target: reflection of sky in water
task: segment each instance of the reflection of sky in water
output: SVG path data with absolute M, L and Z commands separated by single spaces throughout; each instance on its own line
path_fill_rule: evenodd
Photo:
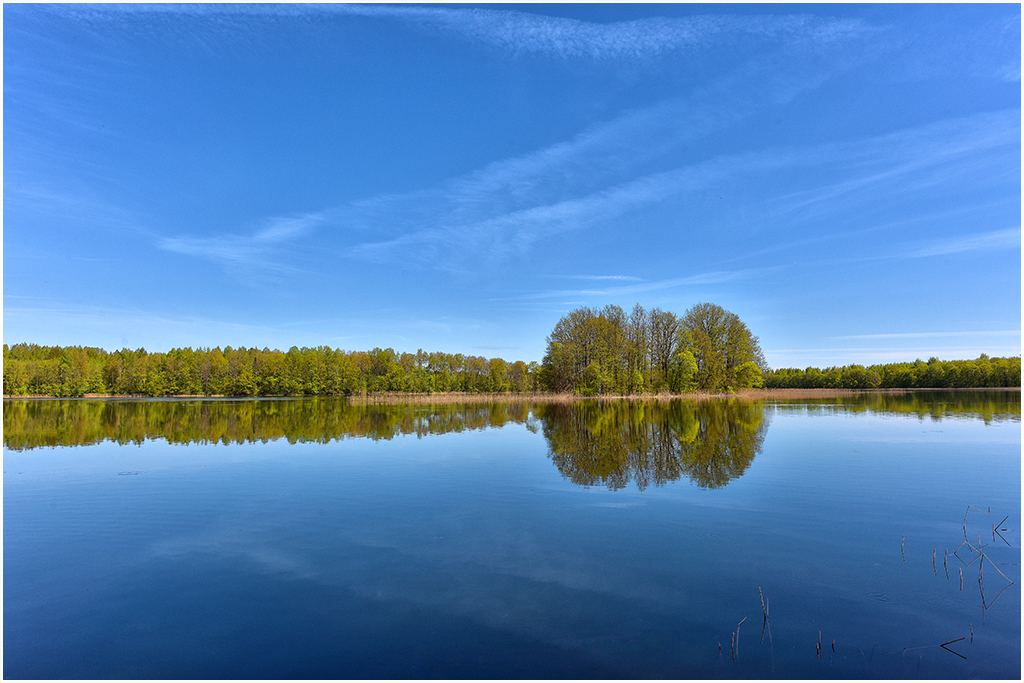
M 326 672 L 417 677 L 418 669 L 375 668 L 363 655 L 416 650 L 428 626 L 473 662 L 494 652 L 537 654 L 539 667 L 571 654 L 597 670 L 574 669 L 579 676 L 768 677 L 814 677 L 830 673 L 844 677 L 1015 677 L 1019 659 L 1019 588 L 1004 592 L 982 622 L 976 574 L 958 591 L 958 575 L 944 579 L 943 550 L 959 546 L 966 505 L 992 506 L 993 517 L 971 513 L 969 528 L 974 535 L 1009 514 L 1008 546 L 987 548 L 997 562 L 1020 562 L 1020 423 L 935 422 L 862 414 L 815 418 L 780 412 L 772 418 L 763 447 L 743 475 L 720 489 L 701 489 L 684 479 L 643 490 L 577 486 L 564 478 L 547 457 L 547 442 L 521 427 L 387 441 L 180 447 L 161 444 L 5 452 L 5 659 L 17 669 L 20 651 L 72 664 L 82 655 L 73 643 L 86 643 L 103 661 L 103 634 L 116 634 L 140 652 L 157 652 L 157 634 L 174 643 L 190 632 L 243 633 L 261 643 L 288 635 L 290 647 L 315 660 L 319 645 L 344 636 L 346 657 L 360 659 L 359 668 Z M 906 660 L 901 649 L 949 641 L 968 623 L 976 630 L 967 665 L 940 650 L 913 650 L 918 658 Z M 830 669 L 818 670 L 813 646 L 818 630 L 841 645 Z M 760 587 L 769 599 L 773 617 L 772 647 L 760 643 Z M 421 661 L 447 661 L 446 678 L 477 671 L 453 665 L 433 644 Z M 728 640 L 743 616 L 743 660 L 731 662 Z M 64 635 L 46 646 L 29 635 L 59 628 Z M 182 674 L 181 670 L 142 667 L 141 673 Z M 73 669 L 26 669 L 60 677 Z M 1019 567 L 1001 568 L 1019 584 Z M 993 595 L 1002 587 L 985 571 Z M 938 576 L 930 562 L 938 548 Z

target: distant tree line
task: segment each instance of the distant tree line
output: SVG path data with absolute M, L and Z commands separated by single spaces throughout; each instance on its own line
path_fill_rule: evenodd
M 547 339 L 547 349 L 540 368 L 540 385 L 548 391 L 577 393 L 583 395 L 620 395 L 667 392 L 719 392 L 762 385 L 763 375 L 768 369 L 757 339 L 737 316 L 714 304 L 698 303 L 681 316 L 655 308 L 647 311 L 638 303 L 628 315 L 620 306 L 609 305 L 601 309 L 583 307 L 572 311 L 560 319 Z
M 60 397 L 78 397 L 88 393 L 155 396 L 182 395 L 270 396 L 291 395 L 326 396 L 373 392 L 529 392 L 538 390 L 538 364 L 468 355 L 441 353 L 397 353 L 390 348 L 367 351 L 345 351 L 324 347 L 281 350 L 246 348 L 177 348 L 164 353 L 150 353 L 143 349 L 108 352 L 98 348 L 45 346 L 31 344 L 3 345 L 3 387 L 5 395 L 48 395 Z
M 25 343 L 3 346 L 3 391 L 8 396 L 35 395 L 78 397 L 91 393 L 131 396 L 206 395 L 247 396 L 334 396 L 387 392 L 528 393 L 542 391 L 586 396 L 700 392 L 717 393 L 752 387 L 779 388 L 973 388 L 1021 386 L 1021 357 L 991 358 L 984 354 L 975 360 L 951 361 L 930 360 L 879 365 L 770 370 L 757 340 L 739 317 L 714 304 L 698 303 L 681 315 L 637 304 L 629 314 L 617 306 L 575 309 L 560 319 L 549 336 L 542 364 L 439 352 L 398 353 L 389 348 L 347 352 L 323 346 L 284 351 L 252 348 L 175 348 L 165 353 L 126 349 L 110 352 L 98 348 L 46 346 Z
M 983 353 L 977 360 L 940 361 L 936 356 L 925 362 L 918 359 L 912 363 L 906 362 L 866 366 L 854 365 L 821 369 L 810 367 L 803 370 L 786 368 L 769 371 L 764 377 L 765 388 L 839 388 L 862 389 L 885 388 L 982 388 L 1021 387 L 1021 357 L 991 358 Z

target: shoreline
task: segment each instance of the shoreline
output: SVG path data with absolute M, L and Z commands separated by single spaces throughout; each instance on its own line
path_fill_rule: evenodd
M 754 400 L 824 398 L 877 394 L 902 394 L 916 392 L 954 392 L 977 391 L 1021 392 L 1021 387 L 964 387 L 960 388 L 881 388 L 873 389 L 807 388 L 746 389 L 733 393 L 707 393 L 699 392 L 680 394 L 671 393 L 585 396 L 569 393 L 524 392 L 476 393 L 454 392 L 418 393 L 394 392 L 325 396 L 288 395 L 272 396 L 242 396 L 186 394 L 161 396 L 139 395 L 89 394 L 78 397 L 59 397 L 51 395 L 3 395 L 3 400 L 36 399 L 90 400 L 95 399 L 141 399 L 150 398 L 173 399 L 231 399 L 236 400 L 302 398 L 345 398 L 358 404 L 405 403 L 415 404 L 436 403 L 537 402 L 571 402 L 592 400 L 599 401 L 657 401 L 688 400 L 692 401 L 730 399 Z

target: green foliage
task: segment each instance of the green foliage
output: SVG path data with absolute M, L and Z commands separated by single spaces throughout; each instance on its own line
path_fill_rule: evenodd
M 4 394 L 8 396 L 41 395 L 72 398 L 94 393 L 127 396 L 204 395 L 255 396 L 332 396 L 371 392 L 527 392 L 539 390 L 539 365 L 455 354 L 418 352 L 397 354 L 392 348 L 348 352 L 323 346 L 282 351 L 226 347 L 211 349 L 175 348 L 166 353 L 149 353 L 144 349 L 123 349 L 111 353 L 95 348 L 71 347 L 42 347 L 25 343 L 4 347 Z
M 911 363 L 882 364 L 865 367 L 858 365 L 821 369 L 810 367 L 803 370 L 788 368 L 767 372 L 764 379 L 766 388 L 847 388 L 851 389 L 896 388 L 918 389 L 923 388 L 992 388 L 1021 386 L 1021 357 L 990 358 L 983 353 L 977 360 L 942 361 L 934 357 L 926 363 L 919 359 Z
M 736 315 L 714 304 L 699 303 L 688 310 L 682 319 L 679 331 L 679 345 L 692 353 L 697 365 L 695 381 L 698 388 L 704 391 L 718 392 L 736 387 L 751 386 L 748 382 L 756 382 L 756 373 L 746 370 L 741 378 L 737 376 L 739 369 L 749 363 L 760 369 L 768 369 L 757 339 Z
M 731 387 L 803 388 L 980 388 L 1021 386 L 1021 357 L 947 361 L 937 359 L 880 365 L 767 370 L 756 339 L 734 315 L 711 305 L 701 303 L 681 318 L 655 309 L 649 313 L 637 305 L 629 316 L 621 308 L 579 309 L 562 319 L 551 334 L 543 364 L 437 352 L 397 353 L 391 348 L 349 352 L 325 347 L 280 350 L 236 348 L 182 348 L 163 353 L 124 349 L 110 353 L 93 347 L 45 347 L 32 344 L 4 345 L 3 380 L 5 396 L 40 395 L 75 398 L 90 394 L 134 396 L 205 395 L 262 396 L 329 396 L 376 392 L 574 392 L 584 395 L 621 395 L 663 391 L 724 391 Z M 654 340 L 665 347 L 654 350 L 637 345 Z M 666 347 L 671 353 L 667 367 L 662 356 Z M 673 331 L 673 341 L 669 344 L 666 331 Z
M 736 382 L 738 387 L 745 388 L 760 388 L 764 386 L 764 379 L 760 368 L 752 361 L 748 361 L 740 365 L 736 370 Z
M 668 376 L 670 390 L 676 393 L 693 391 L 697 386 L 696 381 L 698 366 L 691 350 L 684 348 L 676 353 L 670 366 Z
M 757 339 L 735 315 L 713 304 L 697 304 L 682 317 L 656 308 L 648 312 L 638 303 L 629 316 L 618 306 L 607 306 L 603 309 L 585 308 L 575 309 L 559 320 L 549 337 L 540 377 L 543 387 L 549 391 L 578 393 L 582 395 L 623 394 L 665 391 L 681 392 L 697 390 L 719 392 L 735 386 L 757 386 L 761 371 L 767 369 Z M 737 378 L 738 369 L 748 362 L 756 365 L 757 372 L 747 370 Z

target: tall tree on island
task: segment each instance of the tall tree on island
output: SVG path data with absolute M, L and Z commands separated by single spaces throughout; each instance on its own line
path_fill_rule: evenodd
M 559 320 L 547 340 L 547 350 L 542 365 L 541 381 L 546 390 L 558 392 L 572 392 L 584 395 L 640 393 L 644 390 L 658 392 L 666 389 L 677 393 L 695 390 L 715 392 L 762 385 L 762 373 L 767 367 L 757 339 L 737 316 L 716 305 L 702 303 L 690 308 L 683 317 L 656 308 L 647 313 L 638 303 L 629 317 L 620 307 L 610 305 L 601 310 L 586 307 L 573 310 Z
M 697 368 L 694 381 L 698 389 L 706 391 L 720 391 L 763 384 L 762 373 L 768 370 L 758 339 L 736 315 L 715 304 L 699 303 L 688 309 L 681 321 L 679 332 L 679 347 L 690 352 L 695 360 Z

